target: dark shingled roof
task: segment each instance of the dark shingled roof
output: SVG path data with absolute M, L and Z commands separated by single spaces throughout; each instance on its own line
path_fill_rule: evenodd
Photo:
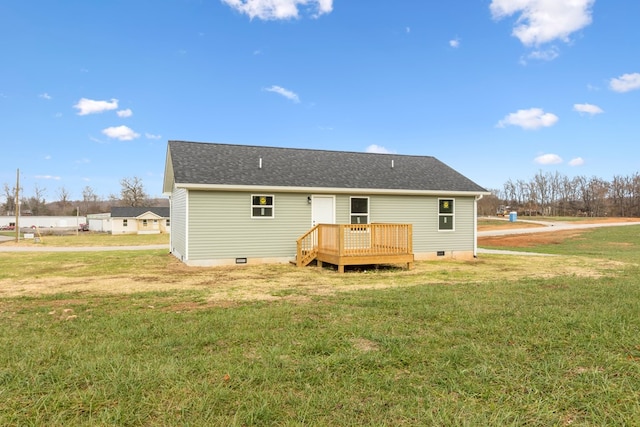
M 111 207 L 111 218 L 134 218 L 139 216 L 147 212 L 151 212 L 161 217 L 168 218 L 170 217 L 170 207 Z
M 355 189 L 379 189 L 433 191 L 446 191 L 486 193 L 485 189 L 432 156 L 417 156 L 284 148 L 176 141 L 169 141 L 168 148 L 174 182 L 178 184 L 190 184 L 244 186 L 336 188 Z

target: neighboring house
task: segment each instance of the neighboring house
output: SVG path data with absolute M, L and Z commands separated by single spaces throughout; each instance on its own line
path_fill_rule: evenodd
M 373 228 L 376 224 L 404 224 L 409 226 L 392 230 L 393 236 L 410 231 L 401 240 L 411 249 L 411 258 L 398 258 L 399 262 L 410 264 L 414 260 L 446 258 L 470 259 L 476 256 L 477 200 L 489 192 L 433 157 L 283 148 L 174 141 L 168 142 L 163 191 L 170 199 L 172 229 L 170 247 L 171 253 L 188 265 L 201 266 L 272 262 L 301 262 L 300 258 L 328 240 L 325 234 L 308 234 L 320 224 L 352 224 L 340 236 L 360 236 L 352 248 L 374 245 Z M 312 248 L 300 248 L 300 238 L 304 235 L 315 236 L 311 241 Z M 317 261 L 338 263 L 328 256 Z M 385 245 L 389 247 L 400 245 L 396 241 Z M 359 258 L 363 263 L 370 258 Z
M 170 224 L 170 207 L 112 207 L 110 217 L 111 229 L 106 231 L 111 231 L 112 234 L 151 234 L 170 233 L 171 229 Z
M 95 214 L 87 214 L 87 222 L 89 227 L 89 231 L 102 232 L 111 232 L 111 213 L 99 213 Z

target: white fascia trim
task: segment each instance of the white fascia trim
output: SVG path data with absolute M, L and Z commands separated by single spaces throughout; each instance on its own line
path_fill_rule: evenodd
M 246 185 L 233 185 L 201 184 L 188 184 L 176 183 L 174 188 L 182 188 L 190 190 L 229 191 L 260 192 L 284 192 L 299 193 L 352 194 L 411 195 L 458 196 L 478 196 L 492 194 L 489 192 L 456 191 L 428 190 L 387 189 L 355 188 L 306 187 L 272 186 Z
M 142 214 L 134 218 L 139 219 L 144 219 L 146 218 L 142 218 L 148 215 L 149 213 L 149 219 L 160 219 L 164 218 L 150 211 L 147 211 Z

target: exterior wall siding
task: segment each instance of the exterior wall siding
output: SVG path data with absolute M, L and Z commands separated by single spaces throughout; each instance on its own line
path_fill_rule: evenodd
M 127 223 L 126 227 L 124 224 L 125 219 L 121 218 L 113 218 L 112 221 L 112 234 L 136 234 L 138 231 L 138 227 L 137 222 L 135 218 L 126 218 Z
M 454 197 L 454 231 L 438 231 L 438 197 L 430 196 L 406 196 L 353 194 L 338 197 L 337 206 L 337 223 L 350 223 L 350 197 L 369 197 L 369 220 L 373 223 L 408 223 L 413 224 L 413 245 L 414 253 L 428 253 L 441 251 L 450 252 L 474 251 L 474 209 L 475 197 Z
M 174 188 L 172 195 L 170 207 L 171 223 L 170 248 L 172 253 L 178 258 L 184 261 L 188 257 L 186 243 L 187 220 L 188 195 L 188 191 L 184 189 L 178 189 Z
M 269 193 L 223 192 L 189 191 L 189 225 L 188 236 L 190 261 L 245 258 L 295 258 L 296 250 L 296 239 L 310 229 L 311 206 L 307 201 L 308 193 Z M 274 195 L 274 218 L 251 218 L 251 195 Z M 175 223 L 171 226 L 175 231 Z
M 307 202 L 308 193 L 282 193 L 214 192 L 178 189 L 172 194 L 171 247 L 174 254 L 188 263 L 206 265 L 220 261 L 228 262 L 240 258 L 246 258 L 249 263 L 254 259 L 294 259 L 296 252 L 296 240 L 311 228 L 311 205 Z M 432 196 L 372 195 L 354 193 L 335 195 L 336 223 L 350 223 L 350 197 L 369 197 L 369 218 L 371 223 L 413 223 L 413 248 L 417 259 L 435 258 L 437 252 L 444 251 L 448 257 L 458 253 L 472 254 L 475 247 L 474 197 L 454 197 L 454 231 L 438 231 L 438 197 Z M 251 195 L 274 195 L 274 218 L 251 218 Z

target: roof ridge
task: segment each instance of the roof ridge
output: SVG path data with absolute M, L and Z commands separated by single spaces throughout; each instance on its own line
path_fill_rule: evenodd
M 176 140 L 169 140 L 168 143 L 179 143 L 194 144 L 213 145 L 233 147 L 240 147 L 260 149 L 288 150 L 297 151 L 325 152 L 329 153 L 350 154 L 380 156 L 416 157 L 417 158 L 430 158 L 438 160 L 434 156 L 428 155 L 407 154 L 391 153 L 374 153 L 370 152 L 335 150 L 312 148 L 289 147 L 277 146 L 268 146 L 254 145 L 211 142 Z

